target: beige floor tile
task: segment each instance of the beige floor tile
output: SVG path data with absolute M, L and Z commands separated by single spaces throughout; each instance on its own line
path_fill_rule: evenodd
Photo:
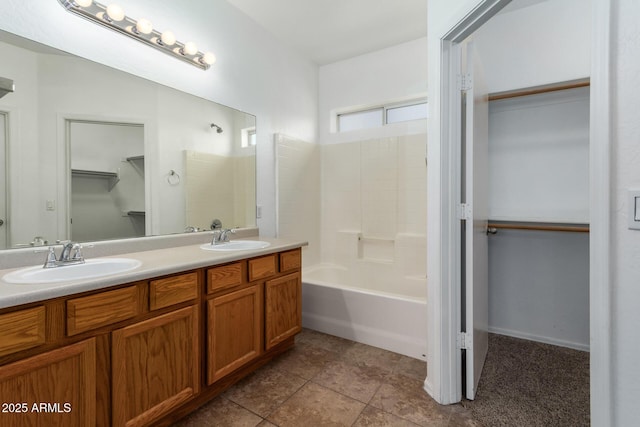
M 281 427 L 292 427 L 311 426 L 316 427 L 339 426 L 352 426 L 364 408 L 365 404 L 316 384 L 309 382 L 297 392 L 288 400 L 268 417 L 269 421 Z
M 173 427 L 232 427 L 254 427 L 262 424 L 262 418 L 223 397 L 218 397 L 187 417 L 174 424 Z
M 224 397 L 265 418 L 274 410 L 303 386 L 306 380 L 296 375 L 289 374 L 272 366 L 267 365 L 244 379 L 223 394 Z
M 382 349 L 359 343 L 354 343 L 341 354 L 341 359 L 359 365 L 375 366 L 391 372 L 400 360 L 402 356 L 398 354 Z
M 426 361 L 421 360 L 409 357 L 402 355 L 397 363 L 394 368 L 393 373 L 401 374 L 422 381 L 426 380 L 427 372 L 427 366 Z
M 304 343 L 297 343 L 295 347 L 280 356 L 272 362 L 273 366 L 286 372 L 297 375 L 305 379 L 310 379 L 322 371 L 329 362 L 336 359 L 338 355 L 331 351 L 318 347 Z
M 296 337 L 296 345 L 300 344 L 307 344 L 340 354 L 356 344 L 355 342 L 309 329 L 303 329 Z
M 368 405 L 363 411 L 356 421 L 353 427 L 415 427 L 418 425 L 406 420 L 402 419 L 394 415 Z
M 442 406 L 438 404 L 423 390 L 421 381 L 397 374 L 393 374 L 388 377 L 387 382 L 383 383 L 370 402 L 370 405 L 422 426 L 447 426 L 451 413 L 451 408 L 447 406 Z
M 369 402 L 384 380 L 389 371 L 385 370 L 376 366 L 368 366 L 364 365 L 358 366 L 342 361 L 335 361 L 327 364 L 325 368 L 312 379 L 312 382 L 323 386 L 337 392 L 365 403 Z

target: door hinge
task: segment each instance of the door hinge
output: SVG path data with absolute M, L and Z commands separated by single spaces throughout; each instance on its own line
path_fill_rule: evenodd
M 462 203 L 458 205 L 457 210 L 457 219 L 462 220 L 471 220 L 472 218 L 472 212 L 471 205 L 466 203 Z
M 460 74 L 462 75 L 458 75 L 458 89 L 461 91 L 467 91 L 471 89 L 472 89 L 472 78 L 470 74 Z
M 472 348 L 472 338 L 471 333 L 461 332 L 459 332 L 457 336 L 457 348 L 460 349 L 471 350 Z

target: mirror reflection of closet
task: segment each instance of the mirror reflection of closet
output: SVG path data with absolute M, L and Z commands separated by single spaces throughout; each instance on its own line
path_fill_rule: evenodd
M 144 125 L 138 124 L 91 121 L 67 120 L 67 126 L 70 172 L 70 238 L 74 241 L 91 241 L 145 236 L 145 182 L 144 159 Z

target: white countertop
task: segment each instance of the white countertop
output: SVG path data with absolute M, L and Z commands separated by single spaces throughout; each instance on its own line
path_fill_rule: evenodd
M 7 283 L 3 279 L 4 275 L 22 268 L 15 268 L 0 270 L 0 308 L 10 307 L 78 293 L 106 288 L 112 286 L 190 270 L 287 250 L 305 246 L 308 242 L 285 239 L 267 238 L 260 237 L 259 240 L 269 242 L 270 246 L 262 249 L 225 252 L 211 251 L 200 249 L 201 244 L 113 255 L 112 258 L 129 258 L 138 260 L 143 264 L 135 270 L 103 277 L 70 281 L 62 283 L 18 284 Z M 110 258 L 110 256 L 100 258 Z

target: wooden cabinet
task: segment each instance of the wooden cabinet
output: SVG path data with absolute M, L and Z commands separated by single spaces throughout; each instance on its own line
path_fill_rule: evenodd
M 147 425 L 189 400 L 198 393 L 200 381 L 199 334 L 198 306 L 191 306 L 164 314 L 112 332 L 112 386 L 113 426 L 138 426 Z
M 198 297 L 198 276 L 196 272 L 185 274 L 150 281 L 149 300 L 150 310 L 155 310 L 177 304 L 183 302 L 194 300 Z
M 262 346 L 262 307 L 263 301 L 261 284 L 253 286 L 207 300 L 207 380 L 209 385 L 260 355 Z
M 138 287 L 134 285 L 111 291 L 102 292 L 88 296 L 67 300 L 67 333 L 69 336 L 74 335 L 100 327 L 112 324 L 135 317 L 142 311 L 138 296 Z
M 266 309 L 265 318 L 265 346 L 267 350 L 300 332 L 302 328 L 301 290 L 301 274 L 297 272 L 274 279 L 266 281 L 265 286 L 265 305 Z
M 257 258 L 251 259 L 248 262 L 248 267 L 249 281 L 253 281 L 270 277 L 277 273 L 276 266 L 276 256 L 276 254 L 269 255 Z
M 243 276 L 242 272 L 244 263 L 238 262 L 228 264 L 207 269 L 207 293 L 212 293 L 237 286 L 243 284 Z
M 196 408 L 294 344 L 293 336 L 301 330 L 301 250 L 294 249 L 225 263 L 80 294 L 72 295 L 0 310 L 0 405 L 0 426 L 134 426 L 167 425 Z
M 40 306 L 5 314 L 0 316 L 0 356 L 2 356 L 41 345 L 45 342 L 45 306 Z
M 92 426 L 96 425 L 96 353 L 95 339 L 92 338 L 0 367 L 0 425 L 4 427 L 19 426 Z

